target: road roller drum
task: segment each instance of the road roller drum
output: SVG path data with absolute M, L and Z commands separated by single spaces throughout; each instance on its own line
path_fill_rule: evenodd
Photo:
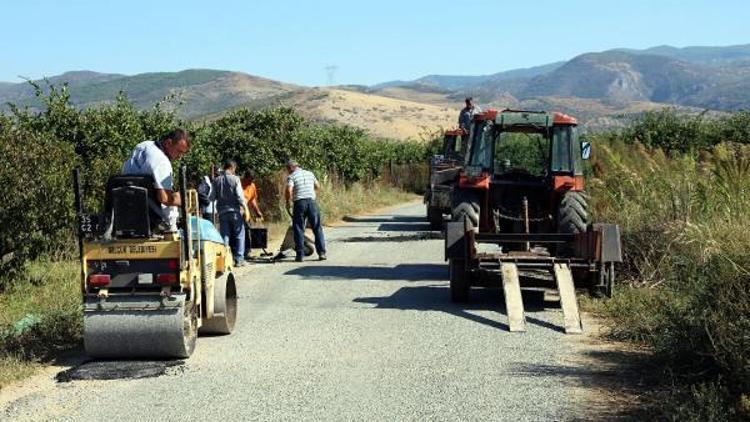
M 125 296 L 105 299 L 87 298 L 84 309 L 84 345 L 86 353 L 91 357 L 104 358 L 188 358 L 195 348 L 197 333 L 197 319 L 191 303 L 187 302 L 184 293 L 167 297 L 155 296 L 151 297 Z

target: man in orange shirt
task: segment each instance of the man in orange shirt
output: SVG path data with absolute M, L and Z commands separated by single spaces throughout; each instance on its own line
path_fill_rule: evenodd
M 246 202 L 249 209 L 253 210 L 257 218 L 262 220 L 264 218 L 262 213 L 259 208 L 257 200 L 257 188 L 254 182 L 254 172 L 251 170 L 246 170 L 243 175 L 243 178 L 241 179 L 241 183 L 243 190 L 244 198 Z
M 246 202 L 248 210 L 252 210 L 256 217 L 261 220 L 263 219 L 263 215 L 259 208 L 257 199 L 258 197 L 257 188 L 254 182 L 254 174 L 252 170 L 246 170 L 243 175 L 241 182 L 244 198 Z M 251 233 L 249 224 L 248 224 L 245 231 L 246 235 L 246 258 L 249 259 L 253 245 L 251 239 Z

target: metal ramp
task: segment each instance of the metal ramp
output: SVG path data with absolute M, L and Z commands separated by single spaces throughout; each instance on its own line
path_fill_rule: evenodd
M 557 284 L 564 321 L 564 327 L 566 334 L 580 334 L 583 332 L 580 314 L 575 292 L 575 288 L 572 275 L 570 268 L 567 264 L 554 263 L 554 277 Z
M 553 268 L 554 278 L 557 286 L 561 308 L 563 313 L 563 326 L 566 334 L 579 334 L 583 332 L 580 314 L 575 291 L 575 287 L 569 264 L 554 263 Z M 524 332 L 526 323 L 517 263 L 509 262 L 500 262 L 501 272 L 509 330 L 513 332 Z
M 517 265 L 513 263 L 501 262 L 502 280 L 506 307 L 506 311 L 509 321 L 509 330 L 512 332 L 525 332 L 525 317 Z

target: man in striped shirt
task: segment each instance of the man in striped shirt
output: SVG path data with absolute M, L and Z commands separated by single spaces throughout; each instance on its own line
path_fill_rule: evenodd
M 286 164 L 288 174 L 285 195 L 287 208 L 293 208 L 292 216 L 296 255 L 296 262 L 302 262 L 304 254 L 304 233 L 307 220 L 312 228 L 315 238 L 315 247 L 320 260 L 326 260 L 325 240 L 321 224 L 320 211 L 316 199 L 316 194 L 320 189 L 320 184 L 313 173 L 300 168 L 298 163 L 290 159 Z

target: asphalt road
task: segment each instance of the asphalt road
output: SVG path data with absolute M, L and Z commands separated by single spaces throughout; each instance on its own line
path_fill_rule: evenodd
M 90 362 L 74 368 L 54 381 L 53 375 L 0 410 L 0 420 L 172 421 L 291 420 L 495 420 L 519 421 L 572 420 L 585 400 L 573 363 L 580 347 L 561 331 L 562 311 L 532 296 L 527 303 L 527 333 L 509 333 L 499 290 L 474 291 L 470 305 L 454 305 L 449 301 L 448 275 L 439 234 L 427 231 L 421 203 L 392 209 L 388 214 L 352 219 L 339 227 L 327 228 L 329 261 L 254 265 L 239 272 L 240 308 L 236 332 L 228 337 L 200 337 L 195 355 L 185 362 Z

